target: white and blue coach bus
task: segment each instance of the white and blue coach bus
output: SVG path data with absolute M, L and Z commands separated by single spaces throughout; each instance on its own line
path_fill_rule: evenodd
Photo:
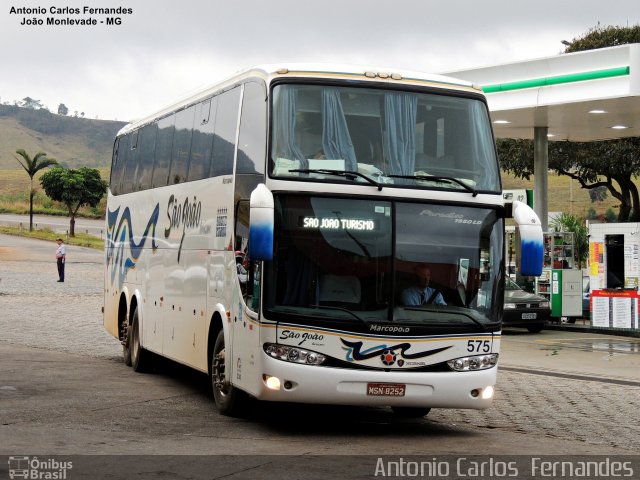
M 210 374 L 216 406 L 223 414 L 237 414 L 247 397 L 270 401 L 389 406 L 400 415 L 423 416 L 433 407 L 484 409 L 492 402 L 500 346 L 504 275 L 504 219 L 511 214 L 503 203 L 499 169 L 485 96 L 476 86 L 446 77 L 348 66 L 292 65 L 256 67 L 122 128 L 116 137 L 108 195 L 104 317 L 105 328 L 123 344 L 125 362 L 139 372 L 149 368 L 157 354 Z M 539 274 L 542 261 L 542 237 L 539 220 L 527 205 L 517 204 L 521 221 L 526 274 Z

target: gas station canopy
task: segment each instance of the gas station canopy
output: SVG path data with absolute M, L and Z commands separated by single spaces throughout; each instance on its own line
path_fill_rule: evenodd
M 545 58 L 447 73 L 447 75 L 469 81 L 482 87 L 487 97 L 495 134 L 499 138 L 511 138 L 534 139 L 534 208 L 546 232 L 548 224 L 547 181 L 548 171 L 548 141 L 591 141 L 640 136 L 640 44 L 628 44 L 620 46 L 559 55 Z
M 445 74 L 472 82 L 481 86 L 487 96 L 495 134 L 499 138 L 534 138 L 534 127 L 546 127 L 548 140 L 590 141 L 635 136 L 640 136 L 640 44 L 630 44 L 620 46 L 567 54 L 501 65 L 450 72 Z

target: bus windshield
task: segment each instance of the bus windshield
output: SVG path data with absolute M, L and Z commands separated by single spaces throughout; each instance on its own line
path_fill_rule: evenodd
M 273 90 L 272 126 L 271 177 L 312 181 L 364 183 L 370 179 L 383 186 L 390 185 L 417 188 L 467 190 L 497 193 L 502 191 L 488 112 L 485 104 L 479 99 L 448 94 L 404 92 L 369 88 L 288 84 L 279 84 Z M 342 172 L 355 172 L 359 175 L 346 175 Z
M 483 326 L 498 323 L 498 283 L 501 257 L 503 221 L 494 209 L 377 200 L 313 197 L 298 195 L 280 195 L 275 197 L 276 216 L 274 261 L 266 263 L 265 294 L 267 316 L 286 317 L 288 322 L 322 323 L 326 321 L 375 323 L 386 322 L 420 326 Z

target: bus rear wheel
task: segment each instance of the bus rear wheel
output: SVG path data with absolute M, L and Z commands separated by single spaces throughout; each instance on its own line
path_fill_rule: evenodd
M 426 416 L 430 412 L 431 408 L 415 407 L 391 407 L 394 414 L 399 417 L 406 418 L 420 418 Z
M 139 372 L 146 372 L 150 367 L 151 360 L 150 359 L 151 353 L 146 350 L 141 346 L 140 337 L 139 322 L 138 307 L 136 306 L 132 316 L 130 328 L 129 345 L 131 361 L 131 365 L 134 371 Z
M 216 338 L 213 351 L 211 367 L 211 378 L 215 405 L 221 414 L 228 416 L 236 416 L 241 410 L 243 400 L 243 393 L 229 383 L 226 376 L 227 372 L 226 367 L 226 353 L 224 335 L 224 331 L 220 330 Z
M 123 331 L 122 338 L 125 340 L 122 342 L 123 348 L 123 357 L 125 365 L 131 367 L 131 330 L 130 325 L 125 321 L 123 324 L 123 328 L 126 328 L 126 331 Z

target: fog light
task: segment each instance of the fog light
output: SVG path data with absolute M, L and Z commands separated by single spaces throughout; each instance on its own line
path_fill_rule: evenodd
M 482 390 L 482 394 L 481 398 L 487 400 L 493 398 L 494 392 L 494 387 L 492 386 L 488 386 Z
M 269 389 L 279 391 L 281 387 L 281 383 L 279 378 L 272 376 L 265 375 L 264 379 L 265 383 L 265 384 Z

